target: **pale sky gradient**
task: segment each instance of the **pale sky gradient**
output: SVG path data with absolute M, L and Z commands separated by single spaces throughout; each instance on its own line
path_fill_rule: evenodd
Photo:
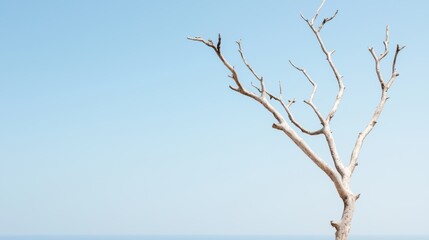
M 302 100 L 308 97 L 312 87 L 288 63 L 289 59 L 307 69 L 320 86 L 314 102 L 325 112 L 331 106 L 336 89 L 335 82 L 313 35 L 299 16 L 300 11 L 309 18 L 318 7 L 319 1 L 32 1 L 2 0 L 0 8 L 0 235 L 19 234 L 333 234 L 329 221 L 340 218 L 342 206 L 329 179 L 283 135 L 270 127 L 274 120 L 258 104 L 229 90 L 228 73 L 209 49 L 198 43 L 187 41 L 186 36 L 213 38 L 222 32 L 224 53 L 237 68 L 247 85 L 252 80 L 241 64 L 234 41 L 241 38 L 248 60 L 258 73 L 264 76 L 268 85 L 275 93 L 278 81 L 282 79 L 285 97 L 299 100 L 293 110 L 302 123 L 313 129 L 319 125 Z M 337 50 L 333 58 L 344 77 L 347 92 L 332 125 L 342 159 L 347 161 L 358 133 L 368 121 L 378 101 L 379 88 L 368 46 L 374 46 L 380 53 L 386 24 L 390 24 L 392 51 L 396 43 L 408 45 L 399 58 L 397 66 L 401 75 L 390 92 L 390 98 L 378 124 L 365 143 L 352 186 L 355 193 L 361 193 L 353 225 L 353 234 L 429 234 L 429 210 L 428 97 L 429 81 L 427 13 L 429 1 L 406 1 L 374 0 L 352 1 L 328 0 L 320 18 L 329 16 L 338 8 L 339 13 L 335 20 L 326 25 L 322 33 L 328 48 Z M 328 161 L 326 145 L 321 137 L 305 138 Z M 391 65 L 387 61 L 382 67 L 387 75 Z

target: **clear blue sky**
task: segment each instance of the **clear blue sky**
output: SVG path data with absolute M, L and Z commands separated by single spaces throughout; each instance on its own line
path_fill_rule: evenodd
M 321 88 L 314 100 L 324 112 L 331 106 L 335 92 L 335 83 L 313 36 L 299 16 L 300 11 L 310 18 L 320 1 L 161 1 L 5 1 L 0 1 L 0 235 L 11 234 L 333 234 L 329 221 L 340 217 L 342 206 L 329 180 L 285 136 L 270 127 L 274 120 L 259 105 L 229 90 L 227 72 L 209 49 L 185 38 L 197 35 L 214 38 L 222 32 L 224 53 L 241 73 L 243 69 L 234 41 L 241 38 L 248 60 L 274 91 L 278 81 L 282 79 L 285 97 L 300 100 L 293 109 L 300 120 L 311 127 L 318 127 L 317 123 L 301 100 L 308 97 L 310 86 L 287 62 L 290 58 L 308 70 Z M 353 234 L 429 234 L 429 182 L 428 127 L 428 44 L 427 17 L 428 1 L 351 1 L 329 0 L 320 17 L 330 16 L 337 8 L 340 14 L 322 30 L 327 47 L 336 50 L 334 59 L 345 79 L 346 93 L 332 126 L 342 158 L 347 161 L 356 136 L 368 121 L 379 99 L 379 89 L 368 47 L 373 46 L 381 52 L 385 25 L 390 24 L 392 50 L 395 43 L 408 45 L 399 58 L 397 67 L 401 75 L 390 92 L 390 98 L 377 126 L 366 141 L 352 185 L 354 192 L 363 194 L 357 205 L 353 228 Z M 309 144 L 329 161 L 323 140 L 308 138 Z M 249 83 L 252 76 L 242 72 L 243 81 Z M 388 72 L 391 64 L 387 63 L 382 66 Z

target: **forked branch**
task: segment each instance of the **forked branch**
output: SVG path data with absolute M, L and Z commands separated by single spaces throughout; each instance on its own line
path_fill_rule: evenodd
M 200 37 L 193 37 L 195 38 L 188 37 L 189 40 L 201 42 L 214 50 L 221 61 L 228 69 L 231 73 L 230 77 L 233 79 L 237 86 L 235 87 L 229 86 L 233 90 L 251 98 L 258 102 L 274 116 L 277 121 L 272 127 L 283 132 L 322 170 L 324 171 L 334 184 L 341 198 L 345 198 L 347 195 L 347 190 L 343 185 L 337 173 L 311 149 L 308 145 L 290 126 L 285 120 L 281 113 L 266 99 L 266 95 L 280 103 L 287 113 L 290 121 L 302 131 L 310 135 L 322 134 L 322 130 L 311 132 L 304 128 L 298 123 L 290 112 L 289 108 L 294 101 L 289 101 L 289 103 L 285 104 L 281 96 L 278 97 L 265 90 L 264 81 L 263 77 L 258 75 L 247 61 L 243 53 L 240 42 L 237 42 L 241 58 L 248 69 L 261 84 L 261 88 L 251 84 L 262 94 L 258 95 L 248 90 L 241 84 L 235 69 L 224 57 L 220 49 L 221 47 L 221 38 L 219 34 L 218 38 L 218 42 L 216 45 L 210 40 L 205 40 Z M 313 97 L 315 91 L 313 89 Z M 311 103 L 312 101 L 312 97 L 310 97 Z M 281 84 L 280 87 L 280 93 L 281 91 Z
M 236 91 L 243 92 L 243 94 L 251 94 L 247 92 L 246 92 L 238 78 L 238 77 L 237 73 L 232 65 L 228 63 L 224 57 L 221 52 L 221 36 L 222 35 L 218 34 L 218 40 L 216 47 L 211 39 L 206 40 L 198 36 L 196 37 L 189 37 L 186 39 L 190 40 L 204 43 L 207 46 L 213 49 L 216 53 L 219 58 L 222 62 L 228 69 L 231 73 L 232 74 L 228 76 L 232 78 L 237 86 L 236 88 L 231 86 L 230 87 L 231 89 Z
M 302 126 L 295 118 L 290 109 L 291 105 L 295 103 L 295 99 L 290 100 L 289 99 L 287 104 L 283 101 L 281 93 L 281 84 L 280 87 L 280 95 L 278 96 L 276 96 L 269 92 L 267 92 L 267 95 L 272 99 L 279 102 L 287 114 L 289 119 L 297 128 L 301 130 L 301 132 L 305 133 L 309 135 L 318 135 L 323 133 L 323 128 L 320 129 L 315 131 L 311 131 Z
M 333 161 L 337 170 L 343 178 L 345 175 L 345 169 L 343 164 L 340 159 L 339 154 L 337 150 L 334 138 L 330 129 L 330 121 L 334 116 L 338 108 L 342 98 L 344 91 L 345 87 L 342 80 L 342 76 L 339 72 L 334 63 L 332 59 L 332 56 L 336 50 L 328 51 L 320 34 L 320 32 L 325 24 L 330 21 L 334 19 L 338 13 L 338 9 L 333 16 L 324 19 L 319 27 L 317 29 L 314 25 L 320 11 L 325 4 L 325 0 L 323 0 L 314 17 L 310 20 L 307 19 L 301 14 L 302 19 L 306 22 L 315 35 L 317 39 L 322 51 L 325 55 L 328 63 L 333 73 L 338 84 L 338 92 L 331 110 L 325 119 L 321 119 L 323 126 L 323 133 L 328 144 Z M 298 68 L 295 66 L 293 66 L 304 73 L 303 69 Z M 308 76 L 305 77 L 310 80 Z M 309 105 L 313 107 L 314 104 Z
M 384 42 L 384 50 L 378 57 L 373 47 L 369 48 L 370 53 L 374 59 L 375 65 L 375 70 L 381 89 L 381 97 L 379 103 L 376 108 L 368 124 L 363 131 L 359 134 L 352 152 L 349 165 L 350 172 L 352 173 L 357 165 L 357 161 L 361 150 L 361 148 L 365 139 L 372 130 L 376 124 L 381 113 L 388 98 L 387 93 L 390 88 L 395 80 L 400 74 L 396 71 L 396 64 L 399 53 L 405 46 L 401 47 L 397 44 L 392 66 L 392 71 L 390 79 L 386 83 L 381 73 L 380 67 L 380 63 L 387 55 L 389 51 L 389 28 L 387 25 L 386 30 L 386 38 Z
M 337 110 L 342 98 L 345 88 L 342 80 L 342 76 L 336 67 L 332 59 L 332 55 L 334 54 L 335 50 L 328 51 L 326 47 L 320 34 L 320 32 L 325 24 L 334 19 L 336 15 L 337 17 L 338 9 L 333 16 L 324 19 L 321 24 L 317 29 L 314 24 L 314 23 L 320 11 L 324 5 L 325 1 L 324 0 L 318 9 L 314 17 L 310 20 L 307 19 L 301 14 L 302 19 L 306 22 L 315 35 L 317 39 L 322 51 L 325 55 L 329 65 L 337 81 L 338 85 L 338 92 L 332 108 L 326 118 L 328 122 L 333 118 Z
M 322 22 L 320 26 L 318 28 L 318 32 L 320 32 L 325 24 L 334 19 L 338 13 L 338 11 L 337 9 L 333 16 L 329 17 L 330 18 L 325 18 Z
M 254 86 L 261 94 L 261 97 L 264 98 L 266 93 L 265 89 L 265 85 L 264 80 L 262 76 L 258 76 L 255 72 L 253 68 L 248 63 L 244 55 L 242 50 L 241 41 L 236 41 L 236 42 L 238 46 L 238 50 L 243 61 L 243 62 L 256 79 L 260 82 L 260 88 L 256 88 L 258 87 Z
M 312 93 L 311 94 L 309 100 L 304 100 L 305 103 L 311 107 L 319 119 L 322 125 L 324 125 L 324 118 L 313 102 L 314 97 L 317 90 L 317 85 L 308 74 L 306 70 L 302 68 L 300 68 L 293 64 L 291 60 L 289 60 L 289 63 L 297 70 L 303 73 L 303 74 L 313 87 Z

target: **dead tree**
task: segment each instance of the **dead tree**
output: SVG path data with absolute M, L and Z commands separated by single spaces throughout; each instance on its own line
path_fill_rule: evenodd
M 316 38 L 338 85 L 338 91 L 331 109 L 327 115 L 325 116 L 320 112 L 313 100 L 317 90 L 317 84 L 310 76 L 306 70 L 289 61 L 293 68 L 302 73 L 312 86 L 312 91 L 309 99 L 304 101 L 312 110 L 322 125 L 320 129 L 314 130 L 310 130 L 301 125 L 294 116 L 290 108 L 295 102 L 295 100 L 284 101 L 282 97 L 282 92 L 281 83 L 279 86 L 279 95 L 276 95 L 266 89 L 264 78 L 256 73 L 252 66 L 248 63 L 242 50 L 241 42 L 237 40 L 238 51 L 244 64 L 257 80 L 259 82 L 258 86 L 252 84 L 256 92 L 248 90 L 242 83 L 235 68 L 226 59 L 222 53 L 221 48 L 221 34 L 218 35 L 217 43 L 199 37 L 187 38 L 190 40 L 200 42 L 211 48 L 230 73 L 229 77 L 233 80 L 234 85 L 228 86 L 234 91 L 250 98 L 261 104 L 266 110 L 272 114 L 276 121 L 272 127 L 286 134 L 307 156 L 312 161 L 330 178 L 344 204 L 344 208 L 342 216 L 340 220 L 330 222 L 335 229 L 336 240 L 347 240 L 350 231 L 352 219 L 356 202 L 360 195 L 355 195 L 350 188 L 349 184 L 357 163 L 363 142 L 374 127 L 381 113 L 388 98 L 387 94 L 399 74 L 396 70 L 396 65 L 398 54 L 405 47 L 396 46 L 390 75 L 388 80 L 386 81 L 380 70 L 380 62 L 388 55 L 389 49 L 389 29 L 387 26 L 385 40 L 383 41 L 384 47 L 384 51 L 378 55 L 372 47 L 368 49 L 375 61 L 375 70 L 381 89 L 381 98 L 369 122 L 362 132 L 359 133 L 348 164 L 346 164 L 341 160 L 336 146 L 334 137 L 331 131 L 330 123 L 336 112 L 342 99 L 345 87 L 344 88 L 343 77 L 335 65 L 332 56 L 334 52 L 327 49 L 322 39 L 321 31 L 326 24 L 336 17 L 338 10 L 330 17 L 323 19 L 319 26 L 314 25 L 326 0 L 323 0 L 312 19 L 307 19 L 301 13 L 301 18 L 306 22 Z M 333 168 L 323 159 L 318 154 L 313 151 L 296 130 L 293 129 L 298 129 L 304 134 L 313 136 L 322 135 L 326 140 L 335 169 Z M 277 101 L 281 107 L 281 110 L 277 109 L 272 103 Z M 282 112 L 286 113 L 288 120 L 286 118 Z

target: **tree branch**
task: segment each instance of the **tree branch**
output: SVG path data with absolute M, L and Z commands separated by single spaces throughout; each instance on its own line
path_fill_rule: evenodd
M 205 40 L 200 37 L 190 38 L 188 37 L 189 40 L 201 42 L 214 50 L 221 61 L 231 73 L 230 77 L 233 79 L 237 86 L 235 87 L 230 86 L 231 89 L 253 99 L 258 102 L 273 115 L 278 122 L 273 124 L 273 128 L 280 130 L 286 134 L 322 171 L 324 171 L 334 184 L 341 198 L 345 198 L 349 192 L 342 183 L 336 172 L 311 149 L 308 145 L 286 122 L 284 118 L 278 110 L 270 104 L 264 95 L 258 96 L 244 88 L 239 79 L 236 71 L 223 56 L 220 49 L 221 38 L 219 34 L 218 41 L 216 47 L 211 40 Z M 281 103 L 283 102 L 282 106 L 286 109 L 288 108 L 281 99 L 267 92 L 268 95 Z M 254 72 L 243 56 L 242 58 L 249 70 L 257 77 L 260 77 L 254 73 Z M 289 110 L 288 116 L 292 116 Z M 256 88 L 261 92 L 264 90 Z M 298 123 L 294 120 L 294 124 Z
M 222 54 L 220 49 L 221 47 L 221 36 L 222 35 L 218 34 L 218 42 L 216 46 L 214 45 L 213 41 L 209 39 L 205 40 L 199 36 L 194 38 L 190 37 L 186 38 L 189 40 L 201 42 L 205 44 L 207 46 L 213 49 L 218 56 L 219 58 L 222 62 L 228 69 L 231 73 L 232 75 L 228 76 L 233 79 L 236 84 L 239 91 L 243 91 L 243 93 L 250 95 L 255 94 L 246 91 L 239 80 L 237 73 L 232 65 L 228 63 Z
M 346 199 L 349 193 L 348 187 L 344 185 L 340 179 L 335 171 L 324 161 L 319 158 L 304 141 L 301 137 L 300 137 L 291 129 L 281 125 L 279 126 L 275 126 L 275 128 L 280 129 L 307 155 L 323 172 L 325 172 L 334 184 L 337 192 L 342 199 Z
M 338 84 L 338 92 L 332 108 L 326 119 L 328 122 L 332 119 L 336 112 L 341 101 L 344 91 L 345 88 L 342 80 L 342 76 L 339 72 L 334 63 L 333 64 L 332 56 L 335 51 L 336 50 L 328 51 L 326 48 L 320 34 L 320 31 L 324 25 L 326 23 L 330 21 L 337 15 L 338 11 L 331 17 L 324 20 L 318 29 L 316 29 L 314 25 L 314 21 L 317 17 L 319 13 L 319 12 L 323 6 L 325 1 L 324 0 L 311 21 L 310 21 L 301 15 L 305 22 L 306 21 L 308 25 L 315 35 L 317 39 L 322 51 L 325 55 L 327 60 L 330 67 L 333 72 Z
M 328 22 L 332 20 L 337 15 L 338 11 L 331 17 L 324 19 L 320 26 L 316 29 L 314 25 L 314 22 L 316 19 L 326 0 L 323 1 L 319 8 L 316 12 L 316 14 L 311 21 L 307 20 L 304 16 L 300 15 L 308 25 L 315 35 L 317 39 L 322 51 L 325 55 L 329 65 L 337 81 L 338 85 L 338 92 L 332 108 L 326 118 L 321 120 L 323 126 L 323 134 L 324 134 L 328 144 L 333 161 L 337 170 L 343 178 L 345 175 L 345 169 L 343 164 L 340 159 L 336 146 L 329 124 L 331 120 L 335 114 L 338 108 L 342 98 L 345 88 L 342 79 L 342 77 L 335 65 L 332 59 L 332 56 L 335 51 L 336 50 L 328 51 L 323 42 L 320 32 L 324 25 Z
M 314 24 L 314 22 L 317 18 L 319 14 L 319 13 L 323 7 L 325 3 L 326 0 L 323 0 L 321 4 L 317 10 L 314 17 L 312 19 L 310 23 L 313 24 Z
M 399 47 L 401 46 L 397 45 L 396 48 L 395 54 L 392 66 L 392 74 L 390 79 L 387 84 L 387 90 L 390 89 L 391 86 L 395 80 L 399 75 L 399 74 L 396 70 L 396 65 L 397 59 L 399 52 L 405 48 L 405 46 Z
M 329 17 L 330 18 L 325 18 L 322 22 L 318 29 L 318 32 L 320 32 L 325 24 L 334 19 L 338 13 L 338 11 L 337 9 L 333 16 Z
M 383 41 L 384 48 L 385 48 L 384 52 L 380 55 L 379 60 L 380 62 L 386 55 L 387 57 L 387 55 L 389 51 L 389 27 L 387 24 L 386 28 L 386 32 L 385 41 Z
M 384 79 L 380 70 L 380 63 L 383 58 L 386 57 L 389 51 L 388 49 L 389 47 L 389 26 L 386 26 L 386 36 L 385 41 L 383 41 L 384 48 L 384 52 L 382 53 L 377 57 L 377 55 L 373 47 L 370 47 L 369 50 L 371 54 L 374 59 L 375 63 L 375 69 L 377 76 L 383 90 L 385 87 L 385 83 Z
M 298 128 L 304 133 L 308 134 L 309 135 L 318 135 L 322 133 L 323 131 L 323 129 L 315 130 L 317 131 L 312 131 L 308 130 L 301 125 L 295 118 L 290 110 L 290 106 L 294 103 L 295 103 L 295 99 L 291 100 L 288 100 L 288 104 L 285 104 L 285 103 L 282 98 L 282 88 L 280 80 L 279 82 L 279 95 L 278 97 L 273 94 L 269 92 L 266 92 L 270 99 L 271 100 L 273 99 L 281 104 L 281 105 L 286 112 L 290 121 Z
M 261 87 L 260 89 L 258 88 L 257 88 L 261 94 L 261 97 L 264 98 L 266 93 L 265 89 L 265 85 L 264 80 L 262 76 L 258 76 L 255 72 L 253 68 L 249 65 L 244 55 L 242 50 L 241 41 L 236 41 L 237 44 L 239 49 L 238 50 L 243 61 L 243 62 L 249 70 L 260 83 Z
M 271 113 L 272 113 L 275 118 L 278 122 L 279 125 L 285 122 L 285 121 L 282 115 L 268 102 L 264 96 L 258 96 L 252 92 L 251 92 L 244 88 L 239 79 L 237 73 L 235 69 L 224 57 L 220 50 L 220 46 L 221 38 L 219 33 L 218 38 L 218 42 L 216 48 L 211 40 L 205 40 L 200 37 L 196 37 L 194 38 L 188 37 L 189 40 L 201 42 L 214 50 L 221 61 L 227 68 L 232 74 L 228 76 L 233 79 L 237 86 L 238 87 L 234 87 L 230 86 L 231 89 L 255 100 L 261 104 Z M 243 55 L 243 60 L 248 65 L 249 71 L 251 68 L 254 74 L 253 68 L 247 63 Z M 263 91 L 260 88 L 259 91 Z M 256 74 L 253 75 L 257 76 Z
M 294 117 L 290 110 L 290 106 L 294 103 L 295 103 L 295 99 L 291 100 L 288 100 L 288 104 L 285 104 L 281 96 L 277 97 L 269 92 L 267 92 L 267 95 L 271 98 L 269 99 L 274 99 L 274 100 L 279 102 L 282 106 L 286 112 L 290 121 L 298 128 L 304 133 L 308 134 L 309 135 L 318 135 L 322 133 L 323 133 L 323 128 L 315 131 L 312 131 L 308 130 L 301 125 Z
M 303 73 L 303 74 L 307 79 L 313 87 L 313 89 L 311 94 L 309 100 L 304 100 L 304 102 L 310 106 L 313 110 L 319 119 L 322 125 L 324 124 L 324 118 L 313 102 L 314 96 L 317 90 L 317 85 L 308 74 L 305 69 L 297 67 L 297 66 L 293 64 L 291 60 L 289 60 L 289 62 L 294 68 Z
M 363 131 L 359 134 L 352 152 L 348 168 L 350 169 L 350 174 L 352 174 L 354 170 L 357 165 L 357 161 L 361 150 L 361 148 L 365 139 L 372 130 L 377 122 L 380 115 L 388 98 L 387 93 L 388 91 L 399 74 L 396 71 L 396 66 L 397 58 L 399 53 L 405 46 L 401 47 L 397 44 L 394 59 L 392 65 L 392 74 L 390 79 L 386 84 L 381 73 L 380 68 L 380 63 L 387 55 L 389 51 L 388 49 L 389 45 L 389 28 L 387 25 L 386 30 L 386 38 L 384 42 L 384 52 L 377 56 L 373 48 L 369 48 L 370 53 L 374 59 L 375 65 L 375 69 L 377 77 L 380 83 L 381 89 L 381 97 L 380 101 L 375 110 L 368 124 Z

